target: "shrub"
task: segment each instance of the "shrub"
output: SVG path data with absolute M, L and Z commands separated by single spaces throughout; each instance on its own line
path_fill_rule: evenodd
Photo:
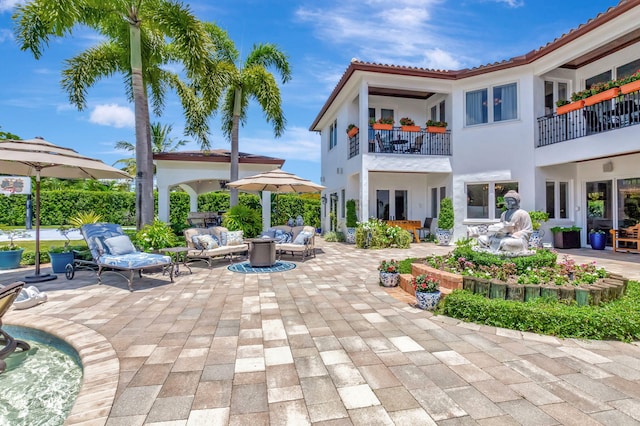
M 324 234 L 324 237 L 325 241 L 330 242 L 344 242 L 346 239 L 344 235 L 344 233 L 336 231 L 329 231 Z
M 346 201 L 346 226 L 349 228 L 354 228 L 358 225 L 357 224 L 356 203 L 355 200 L 351 199 Z
M 399 273 L 404 274 L 408 274 L 412 273 L 411 263 L 417 263 L 425 259 L 412 258 L 408 258 L 403 260 L 399 261 Z
M 241 204 L 238 204 L 227 211 L 223 216 L 223 220 L 222 224 L 230 230 L 242 230 L 245 238 L 252 238 L 259 234 L 262 229 L 262 219 L 261 214 L 257 211 Z
M 405 248 L 409 248 L 412 237 L 409 232 L 396 226 L 388 226 L 384 221 L 374 218 L 372 218 L 367 221 L 358 223 L 356 230 L 356 247 L 363 248 L 378 249 L 392 247 Z
M 437 225 L 439 229 L 446 230 L 453 229 L 454 225 L 454 215 L 453 204 L 451 198 L 446 197 L 441 200 L 440 205 L 440 211 L 438 217 Z
M 486 325 L 555 336 L 585 339 L 614 339 L 628 342 L 640 339 L 640 282 L 630 281 L 627 288 L 627 293 L 623 298 L 596 306 L 578 306 L 574 304 L 568 305 L 560 301 L 542 298 L 527 302 L 518 302 L 486 298 L 482 295 L 474 294 L 464 290 L 456 290 L 446 297 L 440 306 L 438 313 L 462 320 Z
M 172 247 L 176 245 L 176 238 L 170 226 L 166 223 L 156 218 L 151 224 L 147 224 L 139 231 L 135 234 L 135 243 L 142 251 L 149 252 L 163 248 Z

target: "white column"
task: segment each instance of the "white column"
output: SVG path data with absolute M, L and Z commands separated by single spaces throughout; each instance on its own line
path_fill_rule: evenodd
M 166 185 L 161 185 L 163 186 L 158 185 L 158 218 L 163 221 L 169 223 L 169 206 L 170 202 L 169 197 L 169 187 Z
M 368 82 L 364 80 L 360 83 L 359 92 L 359 103 L 360 153 L 361 159 L 369 150 L 368 98 Z M 366 221 L 371 216 L 369 204 L 369 173 L 368 168 L 365 164 L 365 161 L 361 161 L 361 166 L 359 192 L 360 203 L 359 216 L 359 221 Z
M 198 207 L 198 196 L 197 192 L 189 185 L 187 184 L 181 184 L 180 187 L 189 195 L 190 199 L 190 212 L 196 212 Z
M 263 231 L 266 231 L 271 225 L 271 191 L 262 191 L 262 213 Z

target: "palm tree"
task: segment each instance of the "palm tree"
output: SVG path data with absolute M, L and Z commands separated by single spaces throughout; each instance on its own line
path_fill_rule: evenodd
M 284 130 L 286 122 L 281 106 L 280 90 L 273 74 L 269 72 L 268 68 L 273 67 L 281 76 L 282 84 L 286 83 L 291 77 L 290 67 L 285 54 L 272 44 L 254 45 L 241 68 L 234 66 L 226 91 L 222 112 L 223 131 L 226 137 L 231 140 L 230 181 L 238 180 L 239 160 L 239 144 L 238 140 L 239 126 L 246 124 L 246 111 L 251 97 L 262 106 L 267 121 L 272 124 L 275 137 L 280 137 Z M 222 51 L 226 49 L 227 54 L 219 57 L 223 61 L 226 57 L 236 63 L 238 55 L 234 48 L 218 45 L 218 50 Z M 230 189 L 230 207 L 236 206 L 238 202 L 238 189 Z
M 188 7 L 170 0 L 138 0 L 134 2 L 123 0 L 98 1 L 92 0 L 34 0 L 18 6 L 13 18 L 16 22 L 16 35 L 22 50 L 30 50 L 37 60 L 51 38 L 70 35 L 81 26 L 90 27 L 106 40 L 65 61 L 62 85 L 72 103 L 81 111 L 86 107 L 86 92 L 98 79 L 118 73 L 124 75 L 126 94 L 134 102 L 136 141 L 136 222 L 138 229 L 153 221 L 154 211 L 152 164 L 148 92 L 156 115 L 161 113 L 167 88 L 176 90 L 183 106 L 186 122 L 186 134 L 194 136 L 205 149 L 209 147 L 207 116 L 215 109 L 225 82 L 224 75 L 208 74 L 223 70 L 210 63 L 215 49 L 206 26 L 195 18 Z M 159 67 L 170 62 L 183 64 L 186 79 L 198 78 L 205 82 L 194 89 L 181 81 L 177 75 Z
M 174 152 L 187 143 L 187 140 L 178 140 L 174 137 L 170 137 L 172 130 L 172 125 L 163 125 L 158 122 L 151 124 L 151 145 L 152 153 L 169 152 Z M 124 164 L 123 170 L 132 175 L 136 175 L 136 164 L 134 158 L 124 158 L 116 161 L 114 164 Z M 118 141 L 114 147 L 117 149 L 135 153 L 136 146 L 127 141 Z

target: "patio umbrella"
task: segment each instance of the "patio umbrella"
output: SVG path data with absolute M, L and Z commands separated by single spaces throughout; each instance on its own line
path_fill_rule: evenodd
M 323 190 L 325 187 L 291 173 L 286 172 L 279 169 L 269 171 L 241 179 L 228 183 L 226 187 L 230 187 L 245 191 L 265 191 L 285 193 L 289 192 L 302 193 L 318 192 Z
M 100 179 L 113 179 L 132 178 L 127 173 L 103 163 L 102 161 L 82 156 L 72 149 L 58 146 L 38 137 L 30 140 L 8 140 L 0 141 L 0 171 L 4 174 L 12 174 L 24 176 L 36 176 L 35 203 L 36 234 L 35 245 L 35 275 L 25 277 L 26 282 L 40 282 L 54 279 L 58 276 L 51 274 L 40 274 L 40 231 L 40 177 L 51 177 L 73 179 L 85 178 Z
M 228 183 L 226 187 L 231 187 L 250 192 L 257 191 L 268 191 L 276 193 L 276 212 L 278 207 L 277 193 L 309 193 L 322 191 L 325 187 L 291 173 L 286 172 L 280 169 L 276 169 L 241 179 Z

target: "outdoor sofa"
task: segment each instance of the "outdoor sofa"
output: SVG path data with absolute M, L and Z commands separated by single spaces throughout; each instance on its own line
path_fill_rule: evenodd
M 164 273 L 168 269 L 171 282 L 173 282 L 173 264 L 170 256 L 153 253 L 140 252 L 134 247 L 129 238 L 123 231 L 121 225 L 110 223 L 95 223 L 82 225 L 81 232 L 87 244 L 93 259 L 98 268 L 97 274 L 99 283 L 101 284 L 101 274 L 105 271 L 115 272 L 127 279 L 129 291 L 133 291 L 132 283 L 135 270 L 141 277 L 143 270 L 162 268 Z M 128 272 L 128 276 L 124 274 L 118 271 Z
M 233 256 L 246 253 L 249 249 L 248 244 L 244 243 L 242 231 L 230 231 L 226 228 L 221 226 L 214 226 L 207 228 L 189 228 L 183 231 L 188 250 L 187 255 L 187 260 L 200 260 L 204 261 L 211 267 L 211 261 L 217 257 L 229 257 L 229 261 L 233 263 Z
M 290 252 L 294 259 L 296 254 L 300 254 L 302 261 L 311 256 L 315 257 L 315 228 L 311 226 L 299 226 L 280 225 L 269 228 L 260 235 L 276 239 L 275 249 L 279 260 L 283 254 Z

